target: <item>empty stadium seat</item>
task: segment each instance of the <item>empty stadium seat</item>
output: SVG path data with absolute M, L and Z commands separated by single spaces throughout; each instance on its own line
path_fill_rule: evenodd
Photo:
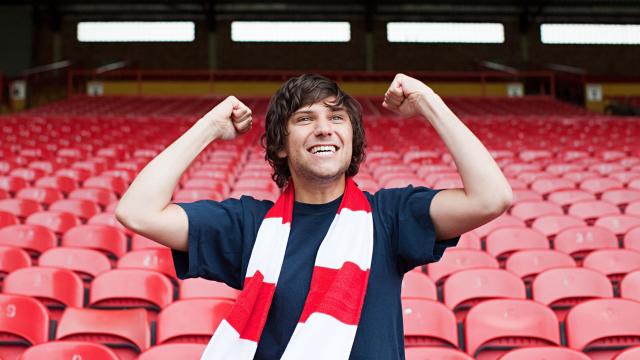
M 89 306 L 96 308 L 113 308 L 118 309 L 140 307 L 148 310 L 149 319 L 151 321 L 155 320 L 155 314 L 172 302 L 173 296 L 173 288 L 171 282 L 163 275 L 156 271 L 137 269 L 117 269 L 101 273 L 93 280 L 90 287 Z
M 88 219 L 87 224 L 94 225 L 108 225 L 117 228 L 122 231 L 128 236 L 132 236 L 134 233 L 129 229 L 123 226 L 116 218 L 114 212 L 104 212 L 95 215 Z
M 480 237 L 473 231 L 469 231 L 469 232 L 462 234 L 455 248 L 464 249 L 472 249 L 481 250 L 482 246 Z
M 125 254 L 127 250 L 127 240 L 124 232 L 115 227 L 104 225 L 81 225 L 73 228 L 66 232 L 62 239 L 62 246 L 90 248 L 106 253 L 110 258 L 115 259 L 119 258 Z
M 530 223 L 537 218 L 541 216 L 548 215 L 562 215 L 564 214 L 561 207 L 553 202 L 543 201 L 527 201 L 514 205 L 510 212 L 511 215 L 516 217 L 522 220 L 526 223 Z
M 229 314 L 233 305 L 232 301 L 216 299 L 191 299 L 175 301 L 161 311 L 158 316 L 157 325 L 157 344 L 180 343 L 190 343 L 207 344 L 216 329 L 223 318 Z
M 495 359 L 512 349 L 522 347 L 560 345 L 560 335 L 557 319 L 552 310 L 541 304 L 531 300 L 509 299 L 496 299 L 486 301 L 475 306 L 468 312 L 465 323 L 466 352 L 480 360 Z
M 604 178 L 593 178 L 584 180 L 580 183 L 579 187 L 580 189 L 591 193 L 595 195 L 599 195 L 607 191 L 620 189 L 624 189 L 624 184 L 617 180 L 609 178 Z
M 55 341 L 29 347 L 22 355 L 21 360 L 63 359 L 81 360 L 85 359 L 89 360 L 120 360 L 112 350 L 103 345 L 86 342 L 76 341 Z
M 594 250 L 618 248 L 618 241 L 614 233 L 607 229 L 597 226 L 581 226 L 564 230 L 557 235 L 554 239 L 554 248 L 566 254 L 570 255 L 581 262 L 584 257 Z
M 615 205 L 621 208 L 623 208 L 628 204 L 635 201 L 640 201 L 640 190 L 624 189 L 619 189 L 615 190 L 611 190 L 607 191 L 602 194 L 601 199 L 607 202 Z M 640 175 L 640 173 L 637 174 Z
M 531 228 L 538 231 L 551 240 L 560 232 L 570 228 L 582 226 L 587 226 L 586 222 L 576 217 L 569 215 L 547 215 L 539 217 L 532 222 Z
M 98 204 L 88 200 L 78 199 L 64 199 L 55 202 L 50 205 L 48 210 L 53 211 L 68 212 L 82 219 L 87 220 L 101 211 Z
M 165 344 L 152 347 L 140 355 L 137 360 L 162 360 L 169 359 L 192 360 L 199 360 L 204 351 L 206 346 L 205 344 L 183 343 L 176 343 L 174 344 Z
M 640 226 L 632 228 L 624 235 L 623 242 L 624 248 L 633 250 L 640 251 Z
M 19 218 L 23 219 L 36 212 L 44 209 L 37 201 L 26 199 L 12 198 L 6 199 L 0 200 L 0 211 L 8 212 L 14 215 Z
M 569 206 L 574 203 L 581 201 L 596 200 L 596 196 L 586 191 L 580 190 L 563 190 L 549 194 L 548 200 L 557 204 L 564 208 Z
M 635 201 L 628 204 L 625 209 L 625 214 L 630 215 L 637 216 L 635 217 L 640 217 L 640 201 Z
M 118 196 L 121 196 L 125 191 L 128 185 L 126 183 L 122 178 L 109 176 L 92 176 L 84 181 L 82 185 L 83 188 L 91 188 L 104 189 L 114 193 Z
M 11 246 L 0 246 L 0 281 L 4 279 L 5 275 L 15 270 L 22 268 L 31 266 L 31 259 L 28 253 L 20 248 Z
M 608 279 L 605 275 L 594 270 L 583 268 L 554 268 L 540 273 L 534 280 L 532 284 L 532 291 L 533 299 L 552 308 L 560 320 L 564 320 L 568 311 L 577 304 L 583 301 L 595 298 L 611 298 L 614 294 L 612 286 Z
M 69 177 L 63 176 L 45 176 L 36 180 L 34 184 L 36 187 L 45 188 L 50 188 L 60 190 L 64 195 L 68 194 L 74 190 L 78 187 L 77 181 Z
M 57 268 L 39 267 L 28 267 L 19 269 L 12 272 L 5 278 L 3 288 L 3 293 L 8 294 L 21 295 L 34 297 L 40 300 L 48 308 L 52 319 L 57 321 L 65 307 L 82 307 L 84 293 L 81 279 L 74 273 L 69 270 Z
M 0 308 L 3 314 L 0 318 L 0 331 L 3 335 L 0 339 L 0 357 L 4 359 L 18 359 L 27 347 L 47 342 L 49 335 L 49 315 L 46 308 L 38 301 L 30 297 L 15 295 L 10 295 L 0 294 Z
M 640 302 L 640 270 L 636 270 L 631 272 L 630 272 L 624 276 L 620 283 L 620 297 L 633 300 Z
M 640 313 L 640 303 L 631 300 L 614 298 L 615 299 L 599 299 L 587 301 L 577 305 L 570 310 L 566 318 L 567 343 L 569 347 L 587 353 L 593 359 L 610 359 L 622 349 L 640 344 L 640 323 L 634 315 Z
M 613 359 L 616 360 L 635 360 L 640 358 L 640 346 L 633 346 L 635 347 L 628 348 L 619 352 L 615 355 Z
M 111 348 L 120 360 L 130 360 L 135 359 L 137 355 L 150 347 L 150 330 L 148 326 L 147 315 L 144 309 L 110 310 L 67 308 L 60 319 L 56 334 L 56 340 L 68 340 L 85 341 L 102 344 Z
M 189 279 L 182 280 L 179 285 L 179 300 L 200 298 L 219 299 L 225 299 L 234 302 L 240 293 L 240 290 L 234 289 L 223 283 L 201 278 L 187 278 Z
M 499 359 L 502 360 L 544 360 L 548 359 L 559 360 L 591 360 L 588 356 L 581 352 L 571 349 L 563 347 L 556 347 L 546 346 L 544 347 L 533 347 L 516 349 L 508 352 Z
M 172 256 L 170 249 L 146 249 L 129 252 L 118 260 L 116 267 L 123 269 L 145 269 L 159 272 L 167 276 L 177 286 L 179 280 L 176 274 Z
M 473 230 L 480 238 L 484 238 L 490 233 L 496 229 L 504 227 L 525 227 L 524 221 L 511 215 L 503 214 L 497 218 Z
M 460 271 L 450 275 L 445 281 L 443 285 L 443 296 L 444 304 L 454 311 L 458 322 L 462 322 L 470 308 L 483 301 L 498 298 L 515 298 L 526 299 L 526 290 L 523 281 L 516 275 L 508 271 L 500 269 L 484 269 L 480 268 Z
M 453 248 L 446 251 L 438 262 L 431 263 L 427 264 L 427 272 L 430 278 L 437 284 L 441 282 L 454 272 L 467 269 L 488 267 L 489 268 L 499 268 L 499 262 L 492 256 L 483 251 L 467 249 L 459 249 Z
M 110 270 L 111 266 L 109 260 L 106 255 L 98 251 L 84 248 L 62 247 L 58 247 L 47 250 L 39 256 L 39 265 L 44 266 L 62 268 L 71 270 L 75 272 L 87 283 L 91 281 L 94 277 L 103 272 Z
M 14 198 L 36 201 L 42 205 L 47 206 L 53 202 L 63 199 L 63 195 L 61 191 L 56 189 L 49 188 L 31 187 L 27 187 L 18 191 Z
M 621 212 L 618 206 L 606 201 L 596 200 L 586 200 L 574 203 L 568 208 L 568 214 L 582 219 L 590 223 L 594 223 L 597 218 L 608 215 L 619 215 Z
M 615 233 L 618 237 L 622 238 L 629 230 L 637 226 L 640 226 L 640 217 L 629 215 L 622 214 L 624 215 L 614 215 L 604 216 L 597 219 L 594 225 L 604 227 L 610 230 Z
M 141 235 L 134 233 L 131 239 L 131 251 L 134 251 L 148 249 L 169 249 L 169 248 L 157 242 L 147 238 Z
M 18 247 L 24 249 L 34 258 L 39 254 L 48 249 L 57 246 L 57 240 L 55 235 L 51 230 L 39 225 L 11 225 L 0 228 L 0 243 L 1 245 Z
M 81 220 L 76 216 L 68 212 L 50 211 L 39 211 L 32 214 L 25 219 L 25 224 L 36 225 L 40 225 L 49 229 L 58 235 L 62 235 L 70 229 L 74 227 L 82 224 Z
M 9 225 L 16 225 L 20 223 L 18 219 L 15 215 L 5 211 L 0 211 L 0 228 L 2 228 Z
M 486 249 L 488 253 L 502 261 L 506 260 L 511 253 L 521 250 L 534 249 L 549 249 L 549 242 L 545 235 L 533 229 L 516 227 L 510 227 L 508 228 L 502 228 L 495 230 L 488 235 L 486 239 Z
M 73 190 L 68 196 L 69 199 L 81 200 L 85 200 L 90 201 L 99 205 L 105 207 L 111 202 L 117 199 L 114 193 L 110 190 L 105 189 L 101 188 L 78 188 L 80 189 Z
M 405 347 L 420 346 L 428 346 L 447 347 L 458 348 L 458 343 L 456 320 L 452 311 L 442 304 L 435 301 L 423 299 L 402 299 L 402 305 Z
M 539 250 L 524 250 L 513 253 L 505 263 L 505 269 L 515 274 L 521 278 L 527 283 L 530 283 L 536 275 L 548 269 L 564 267 L 576 267 L 575 261 L 568 255 L 558 251 L 547 249 Z
M 413 298 L 437 300 L 437 290 L 434 282 L 426 275 L 420 272 L 412 271 L 405 273 L 403 278 L 401 290 L 401 298 Z
M 586 256 L 583 261 L 583 267 L 593 269 L 606 275 L 616 284 L 627 273 L 640 268 L 640 252 L 626 249 L 604 249 L 595 251 Z

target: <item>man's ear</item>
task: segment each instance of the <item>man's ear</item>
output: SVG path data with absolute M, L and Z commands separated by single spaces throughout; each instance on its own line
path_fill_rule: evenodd
M 285 150 L 286 149 L 282 149 L 278 151 L 276 155 L 278 156 L 278 158 L 282 159 L 287 157 L 287 154 Z

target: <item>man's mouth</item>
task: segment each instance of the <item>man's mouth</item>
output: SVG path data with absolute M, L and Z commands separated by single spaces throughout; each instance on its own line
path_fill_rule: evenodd
M 334 153 L 339 149 L 337 146 L 333 145 L 315 145 L 307 150 L 313 154 L 330 154 Z

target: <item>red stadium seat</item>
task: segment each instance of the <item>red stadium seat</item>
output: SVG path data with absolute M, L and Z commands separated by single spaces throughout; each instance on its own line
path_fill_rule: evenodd
M 107 310 L 67 308 L 60 319 L 56 335 L 56 340 L 70 340 L 85 341 L 102 344 L 110 347 L 120 360 L 133 360 L 140 353 L 150 347 L 150 331 L 145 310 L 141 309 L 113 310 Z
M 26 180 L 22 178 L 18 177 L 10 176 L 0 176 L 0 189 L 4 190 L 10 193 L 17 193 L 20 189 L 24 188 L 29 185 Z
M 615 283 L 619 282 L 625 274 L 640 268 L 640 252 L 626 249 L 605 249 L 592 252 L 584 258 L 583 267 L 592 269 L 600 272 L 606 275 Z
M 596 196 L 586 191 L 580 190 L 563 190 L 549 194 L 548 200 L 557 204 L 564 208 L 572 204 L 580 201 L 591 200 L 596 200 Z
M 102 176 L 94 176 L 89 178 L 84 181 L 82 187 L 85 188 L 91 188 L 104 189 L 110 192 L 112 192 L 119 196 L 123 194 L 127 188 L 127 183 L 123 179 L 118 177 Z
M 618 206 L 608 202 L 599 200 L 588 200 L 575 203 L 569 207 L 568 212 L 569 215 L 575 216 L 588 222 L 592 223 L 600 217 L 608 215 L 619 215 L 621 212 Z
M 14 168 L 9 174 L 9 176 L 17 177 L 25 179 L 29 183 L 31 183 L 37 179 L 45 175 L 43 170 L 31 168 L 20 167 L 18 168 Z
M 61 191 L 56 189 L 48 188 L 30 187 L 26 187 L 17 192 L 15 198 L 35 201 L 43 205 L 48 205 L 55 201 L 63 199 L 63 195 Z
M 526 224 L 522 220 L 510 215 L 503 214 L 497 218 L 473 230 L 480 238 L 484 238 L 491 232 L 498 228 L 519 226 L 524 228 Z
M 16 225 L 20 223 L 18 219 L 14 214 L 4 211 L 0 211 L 0 228 L 11 225 Z
M 53 320 L 59 319 L 61 313 L 67 306 L 76 307 L 82 307 L 84 293 L 82 281 L 76 274 L 69 270 L 57 268 L 39 267 L 29 267 L 16 270 L 9 274 L 4 280 L 3 293 L 9 294 L 29 296 L 37 298 L 48 308 Z
M 240 291 L 230 287 L 223 283 L 201 278 L 189 278 L 180 282 L 179 289 L 179 300 L 200 298 L 217 299 L 224 299 L 234 301 L 240 293 Z
M 74 227 L 82 224 L 81 220 L 76 216 L 68 212 L 50 211 L 40 211 L 29 215 L 25 221 L 25 224 L 43 226 L 49 229 L 58 235 L 62 235 L 70 229 Z
M 71 192 L 68 196 L 69 199 L 83 200 L 87 200 L 95 203 L 103 207 L 105 207 L 111 202 L 117 199 L 117 198 L 113 192 L 109 190 L 101 188 L 80 188 Z
M 615 205 L 619 207 L 623 207 L 628 204 L 635 201 L 640 201 L 640 190 L 622 189 L 612 190 L 606 192 L 602 194 L 601 199 Z M 638 175 L 640 178 L 640 173 Z
M 640 302 L 640 270 L 635 270 L 625 275 L 620 283 L 620 296 L 627 299 L 634 300 Z
M 50 174 L 58 170 L 61 166 L 61 165 L 53 161 L 41 160 L 43 161 L 33 161 L 28 164 L 28 168 L 41 170 L 44 174 Z
M 87 220 L 96 214 L 100 212 L 99 205 L 95 203 L 87 200 L 69 199 L 65 199 L 54 202 L 50 205 L 49 210 L 50 211 L 68 212 L 82 219 Z
M 480 360 L 495 359 L 512 349 L 522 347 L 560 345 L 560 335 L 557 319 L 552 310 L 541 304 L 531 300 L 509 299 L 497 299 L 484 302 L 473 307 L 466 316 L 465 329 L 467 348 L 467 353 Z
M 143 236 L 138 234 L 134 233 L 131 240 L 131 251 L 134 251 L 146 249 L 170 249 L 165 246 Z
M 6 274 L 18 269 L 31 266 L 31 258 L 27 252 L 19 248 L 11 246 L 0 246 L 0 281 L 4 278 Z
M 625 214 L 630 215 L 637 216 L 635 217 L 640 217 L 640 201 L 635 201 L 630 203 L 629 203 L 625 209 Z
M 149 321 L 155 320 L 155 314 L 172 302 L 173 296 L 173 288 L 171 283 L 166 277 L 159 273 L 151 270 L 131 269 L 116 269 L 101 273 L 92 281 L 90 289 L 89 306 L 96 308 L 107 308 L 111 309 L 139 307 L 149 310 Z
M 554 248 L 566 254 L 570 255 L 581 262 L 583 258 L 591 252 L 595 250 L 611 248 L 618 248 L 618 241 L 614 233 L 605 228 L 594 226 L 583 226 L 568 229 L 561 232 L 554 238 Z
M 512 203 L 515 204 L 528 201 L 543 201 L 543 196 L 539 193 L 535 191 L 531 190 L 514 190 L 512 191 L 513 195 L 513 199 Z
M 533 229 L 516 227 L 504 228 L 495 230 L 488 235 L 486 239 L 486 249 L 488 253 L 500 260 L 506 260 L 511 253 L 521 250 L 540 249 L 549 249 L 549 242 L 545 235 Z
M 62 239 L 62 246 L 79 247 L 95 249 L 105 253 L 112 258 L 118 258 L 125 254 L 127 250 L 127 240 L 125 234 L 117 228 L 106 225 L 83 225 L 74 227 L 65 233 Z
M 633 250 L 640 251 L 640 226 L 632 228 L 625 234 L 623 242 L 624 244 L 624 248 L 625 248 Z
M 499 359 L 502 360 L 543 360 L 547 359 L 562 360 L 591 360 L 588 356 L 581 352 L 563 347 L 554 347 L 547 346 L 543 347 L 533 347 L 516 349 L 508 352 Z
M 636 360 L 640 358 L 640 346 L 633 346 L 635 347 L 628 348 L 616 354 L 613 360 Z
M 463 249 L 473 249 L 480 250 L 482 249 L 481 240 L 479 236 L 473 231 L 469 231 L 469 232 L 462 234 L 456 248 Z
M 470 308 L 483 301 L 491 299 L 502 298 L 515 298 L 526 299 L 526 293 L 525 285 L 519 277 L 507 270 L 488 268 L 490 269 L 474 269 L 459 271 L 449 276 L 443 286 L 443 296 L 444 304 L 455 312 L 458 322 L 462 322 Z
M 77 181 L 72 178 L 64 176 L 47 176 L 39 178 L 35 183 L 34 186 L 41 188 L 48 188 L 57 189 L 64 193 L 64 194 L 68 194 L 74 190 L 78 187 Z
M 158 315 L 157 328 L 157 344 L 178 343 L 190 343 L 207 344 L 216 329 L 223 318 L 227 316 L 233 306 L 232 302 L 225 300 L 203 299 L 192 299 L 188 300 L 180 300 L 172 303 L 168 306 Z
M 172 256 L 170 249 L 147 249 L 129 252 L 119 259 L 116 267 L 123 269 L 144 269 L 151 270 L 162 273 L 170 279 L 177 287 L 178 281 Z
M 120 360 L 112 350 L 103 345 L 86 342 L 74 341 L 54 341 L 30 347 L 22 354 L 21 360 L 63 359 L 81 360 L 85 359 L 98 360 Z
M 26 296 L 0 294 L 0 310 L 1 308 L 4 316 L 0 316 L 0 333 L 2 333 L 0 340 L 0 357 L 3 359 L 19 359 L 21 353 L 29 346 L 44 343 L 48 340 L 49 334 L 49 316 L 47 310 L 41 303 L 34 299 Z
M 427 272 L 430 278 L 437 284 L 442 282 L 448 276 L 457 271 L 468 269 L 485 267 L 492 268 L 499 268 L 499 263 L 495 258 L 483 251 L 466 249 L 457 249 L 453 248 L 446 251 L 441 259 L 437 262 L 427 264 Z
M 176 343 L 174 344 L 165 344 L 152 347 L 140 355 L 137 360 L 162 360 L 169 359 L 192 360 L 199 360 L 207 345 L 203 344 L 181 343 Z
M 539 179 L 534 181 L 530 186 L 532 190 L 542 195 L 547 195 L 554 192 L 565 190 L 573 190 L 576 186 L 574 182 L 570 180 L 562 178 L 550 178 L 546 179 Z
M 50 248 L 57 246 L 57 240 L 55 234 L 50 230 L 42 226 L 36 225 L 11 225 L 0 229 L 0 245 L 19 247 L 26 250 L 33 257 Z
M 527 201 L 514 205 L 510 212 L 511 215 L 516 217 L 528 223 L 532 222 L 532 221 L 541 216 L 548 215 L 562 215 L 564 214 L 561 207 L 554 203 L 546 201 Z
M 445 360 L 474 360 L 470 356 L 458 350 L 448 348 L 428 347 L 411 347 L 405 349 L 405 356 L 406 360 L 436 360 L 440 359 Z
M 118 228 L 122 231 L 128 236 L 132 236 L 134 233 L 129 229 L 123 226 L 116 218 L 114 212 L 103 212 L 93 216 L 88 220 L 87 224 L 96 225 L 107 225 Z
M 595 195 L 598 195 L 610 190 L 624 189 L 624 184 L 617 180 L 609 178 L 590 178 L 592 179 L 587 179 L 581 182 L 579 186 L 582 190 L 589 192 Z
M 614 232 L 617 236 L 622 237 L 632 228 L 640 225 L 640 217 L 628 215 L 612 215 L 610 216 L 600 217 L 595 223 L 596 226 L 601 226 L 606 228 Z
M 194 202 L 200 200 L 207 199 L 209 200 L 220 201 L 224 199 L 221 193 L 215 190 L 208 189 L 186 188 L 181 190 L 176 191 L 173 197 L 173 202 Z
M 440 303 L 435 301 L 423 299 L 404 299 L 402 300 L 405 347 L 420 346 L 450 347 L 454 348 L 458 347 L 457 329 L 455 316 L 447 307 Z
M 76 168 L 63 168 L 55 172 L 54 176 L 62 176 L 70 178 L 80 183 L 84 181 L 92 175 L 90 171 L 86 169 Z
M 610 359 L 622 349 L 640 344 L 640 321 L 636 321 L 638 317 L 631 314 L 640 314 L 640 303 L 631 300 L 614 298 L 616 299 L 600 299 L 592 300 L 576 305 L 567 315 L 566 321 L 567 343 L 569 347 L 586 353 L 593 359 Z
M 401 291 L 401 298 L 406 299 L 413 298 L 424 299 L 437 300 L 437 291 L 435 283 L 425 274 L 415 271 L 411 271 L 406 273 L 405 274 L 402 282 Z
M 524 250 L 513 253 L 506 262 L 505 269 L 515 274 L 521 278 L 527 283 L 530 283 L 536 275 L 548 269 L 564 267 L 575 267 L 577 263 L 568 255 L 558 251 L 546 249 L 540 250 Z
M 545 216 L 542 216 L 533 221 L 531 228 L 540 232 L 550 239 L 553 239 L 560 232 L 570 228 L 576 227 L 587 226 L 586 222 L 576 217 L 568 215 L 549 215 Z
M 62 247 L 58 247 L 47 250 L 39 256 L 39 265 L 44 266 L 62 268 L 71 270 L 77 273 L 85 282 L 89 282 L 95 277 L 101 273 L 112 269 L 109 260 L 106 255 L 98 251 L 84 248 Z
M 533 299 L 552 308 L 556 313 L 559 319 L 563 320 L 571 307 L 583 301 L 595 298 L 609 298 L 613 297 L 613 289 L 611 284 L 605 275 L 591 269 L 579 268 L 557 268 L 544 271 L 535 278 L 532 284 L 532 291 Z
M 32 200 L 13 198 L 7 199 L 0 200 L 0 211 L 8 212 L 20 218 L 25 218 L 34 213 L 43 209 L 41 205 L 37 202 Z

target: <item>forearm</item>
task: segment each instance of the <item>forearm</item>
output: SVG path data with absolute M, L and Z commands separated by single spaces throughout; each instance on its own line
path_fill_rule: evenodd
M 116 210 L 116 215 L 119 220 L 132 228 L 137 228 L 135 223 L 140 222 L 145 218 L 161 212 L 170 202 L 175 189 L 181 176 L 191 163 L 206 147 L 210 143 L 217 138 L 214 128 L 204 119 L 200 120 L 146 165 L 134 180 L 120 200 Z
M 483 144 L 449 108 L 439 96 L 432 91 L 421 98 L 418 105 L 421 113 L 431 124 L 445 144 L 452 156 L 462 180 L 466 196 L 484 206 L 502 213 L 511 202 L 512 196 L 511 187 L 499 167 Z

